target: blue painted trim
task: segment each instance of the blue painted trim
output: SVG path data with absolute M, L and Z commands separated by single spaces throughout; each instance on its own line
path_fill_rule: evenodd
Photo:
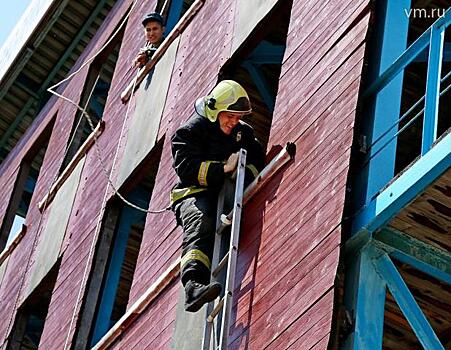
M 381 254 L 373 262 L 377 270 L 384 278 L 390 291 L 400 308 L 402 312 L 411 326 L 418 339 L 425 349 L 434 350 L 442 350 L 444 349 L 437 336 L 424 315 L 393 263 L 387 255 L 388 254 Z M 378 349 L 376 348 L 367 348 L 370 349 Z
M 99 301 L 100 302 L 95 323 L 93 335 L 91 341 L 91 346 L 97 343 L 102 337 L 113 325 L 111 320 L 111 316 L 114 306 L 127 246 L 132 225 L 139 223 L 145 222 L 146 214 L 128 206 L 124 206 L 121 211 L 120 217 L 117 226 L 117 231 L 107 269 L 107 273 Z M 140 187 L 136 187 L 126 198 L 142 207 L 147 207 L 149 203 L 151 193 L 145 191 Z
M 169 9 L 168 13 L 168 17 L 166 21 L 166 27 L 165 31 L 166 33 L 170 33 L 177 23 L 180 20 L 183 7 L 183 0 L 171 0 L 170 8 Z
M 249 61 L 243 61 L 242 65 L 249 73 L 259 92 L 262 98 L 268 109 L 271 113 L 274 111 L 275 101 L 275 95 L 271 93 L 266 79 L 260 69 L 256 67 Z
M 427 153 L 416 162 L 391 184 L 371 201 L 355 218 L 352 231 L 355 234 L 362 230 L 371 233 L 382 226 L 434 181 L 445 171 L 451 166 L 451 134 L 448 134 L 441 140 Z
M 441 74 L 444 39 L 444 30 L 438 29 L 434 25 L 431 32 L 431 41 L 429 53 L 429 58 L 426 89 L 425 100 L 425 109 L 423 125 L 422 148 L 422 155 L 429 151 L 436 139 L 437 135 L 438 113 Z
M 366 246 L 358 255 L 355 255 L 352 263 L 348 268 L 347 275 L 347 283 L 346 288 L 347 292 L 345 301 L 346 309 L 354 311 L 354 321 L 355 325 L 354 332 L 349 335 L 344 345 L 344 349 L 350 350 L 375 349 L 381 349 L 383 337 L 384 308 L 386 293 L 386 283 L 376 271 L 367 250 Z

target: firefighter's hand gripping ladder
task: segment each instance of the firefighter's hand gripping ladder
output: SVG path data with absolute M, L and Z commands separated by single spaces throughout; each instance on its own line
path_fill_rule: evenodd
M 219 281 L 221 275 L 221 271 L 225 268 L 225 286 L 223 296 L 220 300 L 207 306 L 207 318 L 205 323 L 202 350 L 208 350 L 212 349 L 219 350 L 227 349 L 230 319 L 233 300 L 234 285 L 238 252 L 238 247 L 240 231 L 241 214 L 243 205 L 244 184 L 246 160 L 246 150 L 241 149 L 239 155 L 236 177 L 233 207 L 231 213 L 227 215 L 224 214 L 225 200 L 227 189 L 231 182 L 225 183 L 219 196 L 217 212 L 217 226 L 215 237 L 214 251 L 212 261 L 212 270 L 211 277 L 212 281 Z M 225 228 L 231 224 L 230 238 L 225 233 Z M 224 247 L 229 239 L 228 249 L 223 254 Z M 220 327 L 214 327 L 220 323 Z

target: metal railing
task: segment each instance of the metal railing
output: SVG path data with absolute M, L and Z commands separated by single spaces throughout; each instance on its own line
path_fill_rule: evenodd
M 427 64 L 427 78 L 425 95 L 418 100 L 408 111 L 399 117 L 394 124 L 389 126 L 380 136 L 371 143 L 367 149 L 369 151 L 380 142 L 395 128 L 424 102 L 424 107 L 410 120 L 381 146 L 366 160 L 365 165 L 375 157 L 415 121 L 419 116 L 423 115 L 423 124 L 421 152 L 421 156 L 425 155 L 432 147 L 437 138 L 437 132 L 439 104 L 440 97 L 451 89 L 451 84 L 440 92 L 440 86 L 446 82 L 451 76 L 451 72 L 441 79 L 442 64 L 444 51 L 444 44 L 445 32 L 451 23 L 451 9 L 447 9 L 443 17 L 440 18 L 429 28 L 390 66 L 362 93 L 362 100 L 366 101 L 375 97 L 395 78 L 403 72 L 409 64 L 413 62 L 429 47 L 429 56 Z

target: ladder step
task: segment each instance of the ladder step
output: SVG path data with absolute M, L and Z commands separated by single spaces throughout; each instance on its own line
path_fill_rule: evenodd
M 217 266 L 212 272 L 212 276 L 214 277 L 218 277 L 217 276 L 221 270 L 225 267 L 227 263 L 229 258 L 230 252 L 227 252 Z
M 207 322 L 212 323 L 214 319 L 218 314 L 222 308 L 224 304 L 225 296 L 218 302 L 218 303 L 210 314 L 207 318 Z

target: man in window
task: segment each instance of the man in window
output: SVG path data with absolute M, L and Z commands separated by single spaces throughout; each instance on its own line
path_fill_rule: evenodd
M 163 40 L 164 29 L 165 30 L 163 17 L 159 14 L 155 12 L 146 15 L 143 19 L 142 23 L 144 27 L 144 31 L 146 40 L 145 46 L 140 49 L 138 53 L 133 62 L 134 67 L 143 67 L 151 58 L 153 54 L 159 46 Z
M 178 223 L 183 227 L 184 233 L 182 245 L 181 279 L 185 289 L 185 311 L 196 312 L 206 303 L 211 302 L 220 294 L 221 286 L 218 282 L 210 283 L 211 263 L 215 236 L 216 214 L 218 195 L 226 177 L 232 176 L 237 166 L 239 148 L 247 149 L 247 159 L 245 183 L 249 184 L 264 166 L 264 156 L 262 147 L 255 137 L 251 127 L 239 119 L 251 112 L 251 107 L 248 95 L 242 86 L 231 80 L 224 80 L 219 83 L 208 96 L 199 98 L 195 104 L 195 114 L 189 121 L 178 129 L 172 137 L 173 166 L 179 178 L 179 182 L 171 192 L 171 202 Z

